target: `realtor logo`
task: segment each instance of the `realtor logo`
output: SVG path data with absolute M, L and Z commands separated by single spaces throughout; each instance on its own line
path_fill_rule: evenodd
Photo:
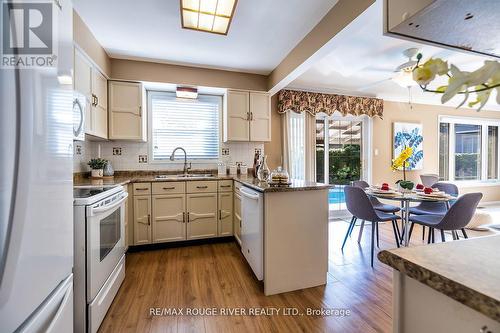
M 55 66 L 54 41 L 53 6 L 52 2 L 8 2 L 4 1 L 2 5 L 2 67 L 38 67 Z

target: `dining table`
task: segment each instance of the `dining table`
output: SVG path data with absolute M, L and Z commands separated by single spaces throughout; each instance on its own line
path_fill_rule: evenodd
M 422 195 L 422 192 L 410 191 L 406 192 L 388 191 L 388 193 L 383 193 L 384 191 L 375 191 L 369 188 L 364 191 L 368 194 L 367 195 L 380 199 L 396 201 L 399 201 L 402 208 L 402 214 L 403 228 L 402 243 L 405 247 L 409 246 L 409 234 L 410 222 L 409 217 L 411 204 L 426 202 L 444 202 L 448 210 L 450 207 L 450 203 L 458 198 L 450 195 L 434 196 Z

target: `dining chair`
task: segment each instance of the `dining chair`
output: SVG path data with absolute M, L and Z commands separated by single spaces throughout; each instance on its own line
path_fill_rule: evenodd
M 400 211 L 400 207 L 388 204 L 381 203 L 377 198 L 369 196 L 369 199 L 372 204 L 374 209 L 386 213 L 395 213 Z M 352 181 L 352 186 L 360 188 L 366 190 L 370 185 L 365 181 L 362 180 Z M 362 220 L 359 231 L 358 238 L 358 243 L 362 242 L 361 241 L 365 223 L 365 220 Z M 378 229 L 377 231 L 377 247 L 379 244 Z M 396 224 L 398 235 L 399 233 L 399 228 Z M 352 234 L 352 228 L 350 234 Z M 378 228 L 378 223 L 376 227 Z
M 482 197 L 482 193 L 468 193 L 460 197 L 450 208 L 445 215 L 427 214 L 429 215 L 414 215 L 409 218 L 411 222 L 424 226 L 429 227 L 428 243 L 434 242 L 434 229 L 440 230 L 441 234 L 441 238 L 444 243 L 445 240 L 444 231 L 451 231 L 454 240 L 458 239 L 458 235 L 457 230 L 463 229 L 471 220 Z M 411 237 L 411 233 L 410 231 L 409 237 Z
M 439 175 L 435 174 L 421 174 L 420 177 L 422 184 L 427 187 L 432 187 L 432 185 L 439 181 Z
M 399 247 L 399 237 L 397 233 L 395 223 L 399 216 L 391 213 L 385 213 L 374 209 L 374 208 L 367 194 L 361 188 L 353 186 L 345 186 L 344 188 L 345 198 L 347 209 L 353 216 L 345 236 L 341 249 L 343 252 L 343 249 L 351 231 L 355 224 L 357 219 L 359 219 L 371 222 L 372 229 L 371 236 L 371 267 L 373 267 L 374 248 L 376 228 L 379 222 L 392 221 L 393 229 L 397 247 Z
M 439 202 L 423 201 L 419 205 L 410 208 L 409 213 L 415 215 L 444 215 L 447 213 L 448 209 L 447 203 L 443 202 Z M 432 185 L 431 188 L 436 188 L 441 191 L 445 192 L 446 194 L 451 195 L 456 197 L 459 193 L 458 188 L 455 184 L 442 182 L 437 182 Z M 425 238 L 425 228 L 423 225 L 422 230 L 422 240 L 426 239 Z M 465 238 L 467 238 L 467 234 L 463 228 L 462 232 Z M 412 224 L 411 229 L 414 228 Z

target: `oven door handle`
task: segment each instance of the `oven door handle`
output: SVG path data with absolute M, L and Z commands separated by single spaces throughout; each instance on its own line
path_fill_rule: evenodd
M 128 195 L 128 193 L 126 192 L 124 192 L 119 200 L 108 206 L 105 206 L 97 208 L 92 208 L 90 211 L 90 216 L 94 216 L 94 215 L 108 211 L 113 209 L 120 205 L 127 199 Z

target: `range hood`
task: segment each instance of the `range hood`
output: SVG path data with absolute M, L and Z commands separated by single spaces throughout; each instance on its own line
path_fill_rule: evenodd
M 483 0 L 479 1 L 467 0 L 384 0 L 384 35 L 405 39 L 424 44 L 430 44 L 488 56 L 500 59 L 500 0 Z

